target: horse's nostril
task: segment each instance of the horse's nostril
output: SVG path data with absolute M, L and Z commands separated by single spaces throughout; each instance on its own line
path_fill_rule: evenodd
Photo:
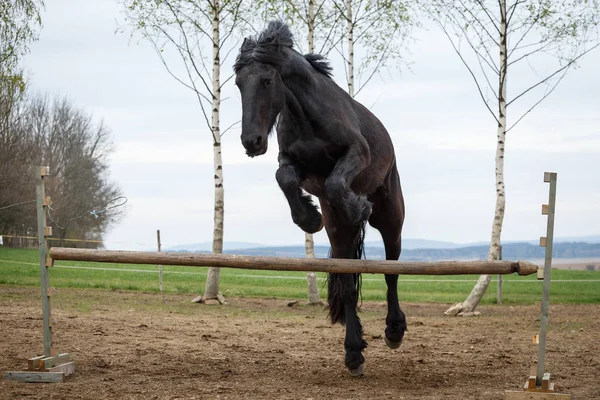
M 257 146 L 261 145 L 262 141 L 262 136 L 258 136 L 255 141 L 255 145 Z

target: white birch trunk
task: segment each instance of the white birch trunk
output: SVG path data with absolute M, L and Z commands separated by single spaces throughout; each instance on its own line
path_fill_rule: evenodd
M 354 27 L 352 11 L 352 0 L 346 0 L 346 8 L 347 30 L 348 59 L 347 64 L 348 64 L 347 68 L 348 74 L 347 82 L 348 86 L 348 92 L 352 98 L 354 95 L 354 42 L 353 33 Z
M 507 54 L 507 39 L 506 0 L 499 0 L 500 10 L 500 47 L 499 45 L 500 67 L 498 96 L 499 100 L 498 105 L 499 106 L 497 136 L 496 165 L 495 171 L 496 187 L 496 202 L 488 260 L 497 260 L 499 257 L 501 233 L 505 209 L 504 161 L 505 142 L 506 136 L 507 104 L 506 100 Z M 480 302 L 484 295 L 491 281 L 492 275 L 481 275 L 468 297 L 459 308 L 454 306 L 446 312 L 453 310 L 452 314 L 461 313 L 473 312 Z
M 322 305 L 324 304 L 321 299 L 319 293 L 317 278 L 316 272 L 308 272 L 307 275 L 308 299 L 308 305 Z M 312 234 L 306 234 L 306 258 L 315 258 L 314 249 L 314 243 L 313 239 Z
M 219 26 L 220 22 L 220 4 L 219 0 L 212 0 L 212 7 L 213 14 L 212 29 L 213 53 L 212 80 L 212 103 L 211 126 L 213 137 L 214 177 L 214 225 L 212 253 L 221 255 L 223 248 L 224 214 L 224 197 L 220 126 L 219 116 L 220 106 L 220 54 L 219 50 L 220 38 Z M 220 268 L 210 267 L 208 272 L 203 299 L 204 300 L 217 299 L 219 294 Z
M 313 54 L 314 50 L 314 36 L 315 14 L 315 0 L 309 0 L 308 7 L 308 38 L 307 36 L 308 44 L 308 52 Z
M 314 272 L 307 272 L 308 305 L 322 305 L 323 303 L 320 297 L 318 288 L 317 277 Z M 308 9 L 308 52 L 310 53 L 314 52 L 314 35 L 315 13 L 315 0 L 309 0 Z M 314 258 L 314 244 L 313 235 L 305 232 L 305 238 L 306 258 Z

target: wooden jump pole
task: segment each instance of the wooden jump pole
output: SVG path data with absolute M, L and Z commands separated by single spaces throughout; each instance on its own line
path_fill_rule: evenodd
M 439 261 L 435 262 L 407 261 L 300 258 L 265 257 L 253 256 L 185 253 L 122 251 L 64 248 L 51 248 L 49 254 L 52 261 L 59 260 L 84 261 L 137 264 L 192 266 L 198 267 L 209 266 L 225 268 L 232 268 L 266 270 L 344 273 L 370 273 L 424 275 L 453 275 L 508 274 L 531 275 L 537 272 L 538 266 L 532 263 L 524 261 Z

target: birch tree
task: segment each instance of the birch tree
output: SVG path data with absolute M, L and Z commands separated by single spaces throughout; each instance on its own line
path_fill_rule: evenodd
M 308 0 L 306 17 L 305 17 L 308 33 L 307 32 L 308 53 L 314 53 L 315 33 L 315 27 L 317 20 L 317 12 L 321 11 L 325 1 L 321 1 L 318 5 L 318 11 L 317 8 L 316 0 Z M 315 272 L 307 272 L 307 280 L 308 302 L 309 305 L 320 305 L 324 304 L 320 297 L 318 287 L 317 276 Z M 305 231 L 305 246 L 307 258 L 314 258 L 314 241 L 313 234 L 307 233 Z M 323 22 L 322 18 L 319 22 Z
M 211 136 L 213 145 L 214 181 L 214 221 L 212 253 L 221 254 L 223 249 L 224 215 L 224 201 L 223 168 L 221 152 L 221 137 L 231 127 L 221 130 L 220 119 L 221 89 L 234 75 L 221 79 L 221 68 L 231 53 L 237 49 L 237 30 L 243 22 L 244 15 L 247 10 L 243 0 L 124 0 L 124 14 L 130 26 L 151 44 L 168 73 L 178 82 L 195 93 L 205 123 Z M 222 304 L 225 300 L 219 291 L 220 269 L 216 267 L 209 267 L 204 294 L 194 298 L 192 302 L 203 302 L 216 299 Z M 169 64 L 164 53 L 169 50 L 174 51 L 182 61 L 183 73 L 178 73 L 175 66 Z
M 339 18 L 344 22 L 345 26 L 338 37 L 330 38 L 331 43 L 344 60 L 347 85 L 350 96 L 354 97 L 360 93 L 376 74 L 393 65 L 397 67 L 401 66 L 405 60 L 404 55 L 408 48 L 407 43 L 411 36 L 412 27 L 418 24 L 407 5 L 397 0 L 331 0 Z M 360 63 L 356 64 L 356 50 L 361 52 Z
M 257 0 L 256 4 L 260 10 L 259 17 L 262 21 L 266 21 L 275 18 L 285 19 L 287 24 L 291 26 L 295 33 L 294 37 L 295 45 L 301 53 L 314 53 L 326 56 L 333 50 L 334 37 L 339 36 L 336 32 L 340 25 L 339 17 L 337 11 L 333 6 L 332 0 Z
M 496 197 L 488 260 L 498 259 L 506 201 L 504 170 L 504 158 L 507 134 L 527 115 L 551 94 L 567 73 L 574 68 L 580 59 L 600 45 L 598 38 L 599 8 L 598 0 L 509 0 L 488 1 L 476 0 L 434 1 L 430 14 L 447 37 L 456 53 L 472 77 L 483 103 L 496 125 L 495 181 Z M 489 286 L 491 275 L 481 275 L 465 301 L 457 304 L 445 312 L 449 315 L 465 314 L 475 310 Z M 510 96 L 508 90 L 508 80 L 514 70 L 521 71 L 525 64 L 535 72 L 532 79 L 524 79 L 524 74 L 518 74 Z M 508 109 L 517 108 L 517 112 L 509 118 Z

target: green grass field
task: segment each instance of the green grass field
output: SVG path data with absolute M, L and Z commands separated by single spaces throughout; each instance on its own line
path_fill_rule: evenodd
M 50 285 L 59 288 L 83 288 L 153 292 L 159 292 L 158 266 L 59 261 L 50 271 Z M 268 297 L 286 299 L 306 299 L 306 274 L 301 272 L 266 271 L 235 269 L 222 269 L 220 289 L 226 297 Z M 478 276 L 469 275 L 459 276 L 418 276 L 404 275 L 400 277 L 399 294 L 401 302 L 427 302 L 450 303 L 462 300 L 469 292 Z M 552 269 L 551 303 L 600 303 L 600 271 L 573 271 Z M 0 246 L 0 285 L 39 286 L 39 253 L 35 250 L 12 249 Z M 206 277 L 207 268 L 163 266 L 163 282 L 165 292 L 195 295 L 203 291 Z M 535 276 L 522 277 L 515 275 L 504 275 L 503 280 L 503 304 L 533 304 L 541 300 L 542 284 Z M 385 300 L 386 288 L 383 276 L 367 274 L 363 276 L 363 300 Z M 483 300 L 484 305 L 496 303 L 496 280 L 495 276 Z M 327 297 L 323 287 L 325 274 L 318 274 L 322 298 Z

